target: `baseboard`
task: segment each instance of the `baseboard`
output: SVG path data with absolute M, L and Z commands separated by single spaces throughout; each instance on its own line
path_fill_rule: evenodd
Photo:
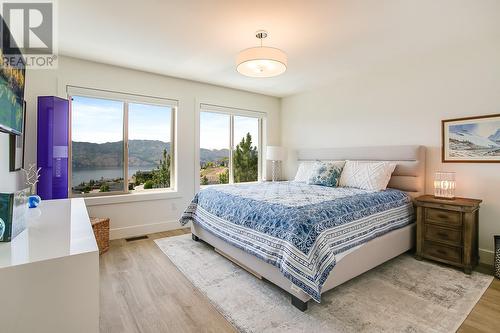
M 480 263 L 483 263 L 492 266 L 494 262 L 494 251 L 483 249 L 479 249 Z
M 178 220 L 172 220 L 174 221 L 169 221 L 139 225 L 131 226 L 127 227 L 110 229 L 110 239 L 119 239 L 138 236 L 159 232 L 178 229 L 182 228 Z

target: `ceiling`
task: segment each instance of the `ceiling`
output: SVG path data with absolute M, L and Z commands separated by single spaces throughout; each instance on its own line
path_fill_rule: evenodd
M 492 24 L 498 25 L 494 13 L 500 9 L 496 1 L 436 0 L 346 0 L 342 1 L 312 0 L 307 1 L 281 0 L 266 1 L 214 0 L 144 0 L 140 1 L 120 0 L 58 0 L 59 50 L 60 54 L 161 74 L 204 82 L 281 97 L 301 92 L 359 72 L 372 70 L 383 64 L 415 59 L 455 43 L 471 42 L 491 29 Z M 257 45 L 258 41 L 253 34 L 259 29 L 270 31 L 264 45 L 280 48 L 288 54 L 288 69 L 283 75 L 273 78 L 247 78 L 235 71 L 235 57 L 240 50 Z

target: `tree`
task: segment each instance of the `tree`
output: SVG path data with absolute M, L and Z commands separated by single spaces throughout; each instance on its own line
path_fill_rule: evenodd
M 148 180 L 152 180 L 152 177 L 153 175 L 151 171 L 140 171 L 140 170 L 136 172 L 134 176 L 135 180 L 135 186 L 140 185 L 144 183 Z
M 229 183 L 229 169 L 227 169 L 223 172 L 218 174 L 219 179 L 219 183 L 221 184 L 225 184 Z
M 148 180 L 144 183 L 144 187 L 142 188 L 147 189 L 152 189 L 154 184 L 153 185 L 153 181 L 152 180 Z
M 234 182 L 241 182 L 256 181 L 258 177 L 258 156 L 257 147 L 252 146 L 252 138 L 249 132 L 246 135 L 236 147 L 234 151 L 233 158 Z
M 219 166 L 228 167 L 229 165 L 229 159 L 228 157 L 224 157 L 220 159 L 217 162 L 217 163 Z
M 201 185 L 208 185 L 209 183 L 208 179 L 206 175 L 204 175 L 201 179 Z
M 110 186 L 107 184 L 105 183 L 101 185 L 99 191 L 100 192 L 109 192 L 110 190 Z
M 155 170 L 152 171 L 152 182 L 156 188 L 166 188 L 170 187 L 170 169 L 171 159 L 169 154 L 168 154 L 166 149 L 164 149 L 162 158 L 160 159 L 160 163 Z

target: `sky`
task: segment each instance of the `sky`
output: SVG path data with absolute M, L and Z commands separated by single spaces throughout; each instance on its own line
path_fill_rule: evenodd
M 455 132 L 464 130 L 469 132 L 474 133 L 486 138 L 496 133 L 500 128 L 500 121 L 492 121 L 488 117 L 483 119 L 479 119 L 464 121 L 456 125 L 450 126 L 450 131 Z
M 89 142 L 96 143 L 115 142 L 123 140 L 123 102 L 112 100 L 73 96 L 72 107 L 72 140 L 79 142 Z M 143 104 L 129 103 L 129 140 L 159 140 L 165 142 L 170 142 L 171 138 L 170 120 L 173 112 L 170 107 Z M 209 112 L 200 112 L 200 147 L 208 149 L 229 149 L 229 115 Z M 247 133 L 251 133 L 253 146 L 258 146 L 258 118 L 234 116 L 234 145 L 238 144 Z
M 207 112 L 200 112 L 200 148 L 213 149 L 229 149 L 230 116 L 226 114 Z M 252 142 L 254 146 L 258 146 L 258 119 L 256 118 L 239 116 L 234 116 L 234 145 L 238 144 L 247 133 L 250 133 L 252 137 Z
M 123 102 L 110 100 L 74 96 L 72 103 L 72 140 L 80 142 L 91 142 L 96 143 L 115 142 L 123 140 Z M 170 120 L 172 111 L 170 107 L 143 104 L 129 103 L 129 140 L 141 139 L 146 140 L 158 140 L 166 142 L 170 142 L 171 135 Z

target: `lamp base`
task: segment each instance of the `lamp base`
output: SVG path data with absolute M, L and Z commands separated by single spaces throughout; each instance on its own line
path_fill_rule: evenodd
M 273 159 L 272 164 L 272 182 L 279 181 L 281 177 L 281 161 L 274 161 Z

